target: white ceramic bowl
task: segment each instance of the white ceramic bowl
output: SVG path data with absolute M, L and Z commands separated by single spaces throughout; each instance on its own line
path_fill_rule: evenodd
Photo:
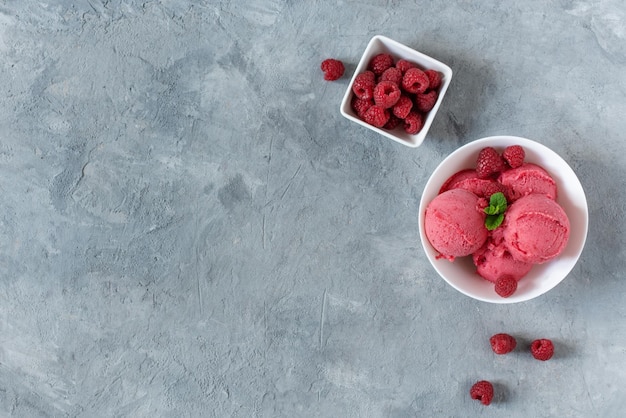
M 433 267 L 445 281 L 460 292 L 477 300 L 494 303 L 512 303 L 526 301 L 542 295 L 560 283 L 572 270 L 581 254 L 586 240 L 588 225 L 588 209 L 585 194 L 581 184 L 573 170 L 558 154 L 543 145 L 528 139 L 511 136 L 493 136 L 474 141 L 459 148 L 442 161 L 432 174 L 426 185 L 420 202 L 419 225 L 421 241 L 427 256 Z M 496 294 L 492 283 L 482 278 L 478 275 L 470 257 L 457 258 L 453 263 L 443 258 L 437 259 L 438 252 L 432 247 L 425 234 L 424 225 L 424 213 L 429 202 L 436 197 L 443 183 L 452 175 L 464 168 L 475 168 L 475 162 L 480 149 L 490 146 L 501 152 L 507 145 L 520 145 L 524 148 L 526 155 L 525 161 L 538 164 L 549 172 L 557 184 L 557 201 L 564 209 L 569 219 L 571 228 L 569 241 L 562 254 L 548 262 L 534 266 L 528 274 L 518 282 L 518 289 L 511 297 L 503 298 Z
M 373 37 L 368 44 L 355 71 L 342 101 L 340 109 L 341 114 L 348 119 L 397 142 L 410 147 L 419 147 L 424 140 L 435 116 L 440 106 L 451 81 L 452 71 L 447 65 L 437 60 L 386 37 L 378 35 Z M 351 107 L 351 103 L 353 95 L 352 86 L 357 75 L 365 71 L 370 60 L 375 56 L 382 53 L 389 53 L 397 60 L 404 59 L 417 64 L 424 69 L 432 69 L 438 71 L 442 74 L 442 83 L 436 103 L 425 119 L 421 131 L 414 135 L 406 133 L 402 126 L 390 131 L 374 127 L 360 119 Z

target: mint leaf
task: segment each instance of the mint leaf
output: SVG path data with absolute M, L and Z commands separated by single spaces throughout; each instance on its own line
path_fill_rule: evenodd
M 492 194 L 490 198 L 490 206 L 494 206 L 498 209 L 498 213 L 504 213 L 507 207 L 507 202 L 505 197 L 503 193 L 502 192 L 498 192 L 493 194 Z
M 489 206 L 485 207 L 484 211 L 487 215 L 485 219 L 485 225 L 488 230 L 494 230 L 502 224 L 504 218 L 504 214 L 507 208 L 507 202 L 505 197 L 503 193 L 498 192 L 491 195 L 490 199 Z
M 500 226 L 502 223 L 504 218 L 504 214 L 501 214 L 497 215 L 488 215 L 485 220 L 485 225 L 488 230 L 493 230 Z
M 484 212 L 488 215 L 497 215 L 498 213 L 498 211 L 496 207 L 492 206 L 488 206 L 484 208 Z

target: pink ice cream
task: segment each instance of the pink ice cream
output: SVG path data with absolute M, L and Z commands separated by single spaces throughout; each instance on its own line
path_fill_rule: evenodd
M 543 263 L 552 259 L 560 254 L 566 246 L 569 238 L 570 230 L 570 224 L 567 216 L 562 207 L 554 200 L 543 194 L 530 194 L 515 201 L 506 211 L 503 229 L 504 244 L 512 256 L 517 260 L 529 263 Z
M 456 257 L 468 256 L 483 246 L 488 236 L 488 231 L 485 226 L 485 214 L 480 205 L 480 198 L 467 190 L 459 189 L 453 189 L 440 194 L 430 202 L 425 211 L 424 226 L 426 235 L 432 246 L 444 257 L 452 261 Z
M 522 166 L 502 172 L 498 179 L 500 183 L 508 188 L 508 192 L 507 201 L 512 202 L 524 196 L 531 194 L 540 194 L 548 196 L 551 199 L 555 200 L 557 196 L 557 187 L 553 178 L 540 166 L 530 163 L 525 163 Z
M 498 181 L 491 179 L 483 179 L 479 178 L 476 170 L 471 169 L 467 169 L 456 173 L 448 179 L 440 189 L 440 193 L 452 189 L 463 189 L 471 192 L 480 197 L 489 197 L 486 195 L 495 190 L 505 189 L 502 187 L 498 187 Z
M 531 269 L 533 264 L 514 259 L 504 243 L 502 234 L 503 230 L 499 227 L 491 235 L 483 246 L 472 255 L 473 261 L 479 275 L 487 280 L 495 283 L 499 279 L 504 276 L 510 276 L 517 280 L 519 280 L 527 274 Z
M 519 280 L 528 274 L 534 265 L 546 262 L 560 255 L 566 247 L 570 232 L 570 223 L 564 210 L 557 202 L 557 184 L 547 171 L 536 164 L 525 163 L 515 169 L 506 164 L 497 178 L 480 179 L 475 169 L 463 169 L 448 178 L 441 187 L 438 195 L 428 206 L 425 213 L 424 226 L 427 238 L 442 257 L 452 261 L 456 258 L 471 255 L 478 275 L 494 283 L 505 276 Z M 503 223 L 491 230 L 487 230 L 485 223 L 486 215 L 483 209 L 488 205 L 489 198 L 496 192 L 501 192 L 506 196 L 507 207 L 503 214 Z
M 455 186 L 460 182 L 467 179 L 475 179 L 479 177 L 475 169 L 465 169 L 456 173 L 446 180 L 446 181 L 441 187 L 439 191 L 440 194 L 448 190 L 456 188 Z

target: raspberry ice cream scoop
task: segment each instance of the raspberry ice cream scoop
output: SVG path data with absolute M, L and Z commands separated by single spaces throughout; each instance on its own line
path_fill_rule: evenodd
M 475 194 L 480 197 L 489 198 L 494 192 L 502 192 L 506 195 L 508 195 L 508 189 L 503 185 L 497 181 L 492 179 L 482 179 L 478 177 L 478 173 L 473 169 L 465 169 L 456 173 L 446 180 L 440 189 L 439 193 L 452 189 L 458 188 L 467 190 Z
M 511 202 L 515 201 L 524 196 L 531 194 L 542 194 L 547 196 L 551 199 L 555 200 L 557 196 L 557 188 L 556 183 L 549 173 L 541 167 L 535 164 L 529 163 L 525 163 L 519 167 L 502 172 L 499 177 L 499 182 L 503 185 L 508 188 L 508 193 L 507 200 Z
M 509 276 L 519 281 L 522 278 L 530 271 L 533 265 L 532 263 L 515 260 L 503 242 L 497 243 L 490 237 L 484 246 L 472 254 L 472 258 L 478 274 L 485 279 L 494 283 L 504 276 Z
M 515 201 L 507 210 L 503 227 L 503 234 L 505 245 L 514 259 L 528 263 L 543 263 L 552 259 L 560 254 L 566 246 L 570 235 L 570 222 L 564 210 L 557 202 L 543 194 L 530 194 Z
M 460 189 L 453 189 L 440 194 L 430 202 L 425 211 L 424 226 L 426 235 L 432 246 L 445 258 L 451 261 L 456 257 L 463 257 L 471 254 L 483 246 L 488 236 L 488 231 L 485 226 L 485 214 L 480 205 L 481 198 L 466 190 Z

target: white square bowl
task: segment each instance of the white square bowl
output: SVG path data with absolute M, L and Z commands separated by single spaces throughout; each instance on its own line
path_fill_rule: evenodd
M 397 42 L 384 36 L 377 35 L 370 40 L 353 75 L 348 88 L 341 103 L 340 111 L 343 116 L 352 121 L 406 146 L 415 148 L 421 145 L 425 138 L 450 84 L 452 76 L 452 70 L 446 64 Z M 423 70 L 430 69 L 440 72 L 442 76 L 442 81 L 437 100 L 434 106 L 428 113 L 421 130 L 416 134 L 412 135 L 405 132 L 401 124 L 393 130 L 387 130 L 375 127 L 360 119 L 351 106 L 353 95 L 352 86 L 357 75 L 367 70 L 368 64 L 373 57 L 382 53 L 387 53 L 392 55 L 395 61 L 402 59 L 415 63 Z

